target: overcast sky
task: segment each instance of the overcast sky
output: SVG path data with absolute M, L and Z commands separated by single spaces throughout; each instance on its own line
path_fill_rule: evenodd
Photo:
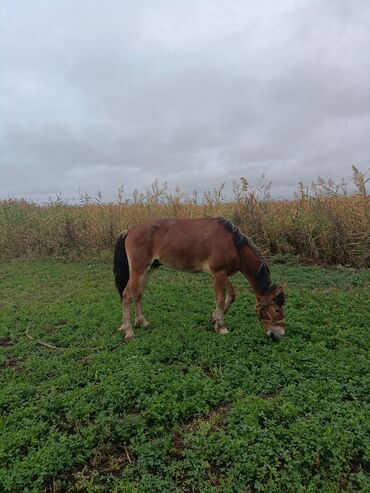
M 94 195 L 100 190 L 106 200 L 114 199 L 121 184 L 129 194 L 134 188 L 143 189 L 156 178 L 174 188 L 177 183 L 189 194 L 195 187 L 200 191 L 246 176 L 253 183 L 263 172 L 272 183 L 275 197 L 291 197 L 300 178 L 308 183 L 318 176 L 350 179 L 352 163 L 366 171 L 370 158 L 370 2 L 366 0 L 224 0 L 134 0 L 0 0 L 0 198 L 23 197 L 41 201 L 60 192 L 66 198 L 78 197 L 79 190 Z

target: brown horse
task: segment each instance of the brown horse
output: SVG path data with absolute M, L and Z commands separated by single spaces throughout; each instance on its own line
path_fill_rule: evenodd
M 238 229 L 235 225 L 223 218 L 202 218 L 200 219 L 155 219 L 132 227 L 124 232 L 118 237 L 115 248 L 113 267 L 116 285 L 123 303 L 123 324 L 118 330 L 125 331 L 125 339 L 131 339 L 133 335 L 130 313 L 131 301 L 135 300 L 136 310 L 136 324 L 146 328 L 149 324 L 143 313 L 141 302 L 149 271 L 162 264 L 187 272 L 209 272 L 213 277 L 216 305 L 212 317 L 216 332 L 224 335 L 228 332 L 224 320 L 224 315 L 235 299 L 235 291 L 229 280 L 230 276 L 240 271 L 248 280 L 256 295 L 256 311 L 267 335 L 275 339 L 285 335 L 285 324 L 283 310 L 285 285 L 279 286 L 271 284 L 270 272 L 266 261 L 259 252 L 253 242 Z

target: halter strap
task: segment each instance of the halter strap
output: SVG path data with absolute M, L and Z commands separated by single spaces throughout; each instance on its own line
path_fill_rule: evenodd
M 256 308 L 257 314 L 261 322 L 266 322 L 271 323 L 275 325 L 279 325 L 280 323 L 284 323 L 286 322 L 282 319 L 283 320 L 275 320 L 270 316 L 269 312 L 266 312 L 268 317 L 270 318 L 266 319 L 261 318 L 260 313 L 263 308 L 267 308 L 268 306 L 269 305 L 265 302 L 257 302 L 256 304 Z

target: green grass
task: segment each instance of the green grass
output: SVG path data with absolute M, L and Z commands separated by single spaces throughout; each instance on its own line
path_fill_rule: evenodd
M 209 317 L 214 305 L 210 279 L 205 275 L 183 274 L 161 268 L 154 273 L 144 298 L 144 310 L 153 327 L 149 330 L 137 329 L 135 341 L 127 344 L 116 330 L 121 322 L 121 308 L 113 285 L 110 263 L 66 263 L 49 261 L 5 262 L 0 264 L 0 356 L 1 378 L 0 403 L 0 491 L 9 492 L 228 492 L 264 491 L 269 492 L 309 492 L 370 491 L 370 397 L 369 271 L 339 270 L 302 266 L 273 266 L 273 281 L 288 281 L 286 313 L 289 331 L 284 339 L 276 343 L 266 338 L 256 318 L 252 293 L 241 275 L 233 278 L 239 294 L 226 319 L 230 332 L 227 336 L 218 336 L 213 330 Z M 24 332 L 31 321 L 30 335 L 66 349 L 58 350 L 48 349 L 27 338 Z

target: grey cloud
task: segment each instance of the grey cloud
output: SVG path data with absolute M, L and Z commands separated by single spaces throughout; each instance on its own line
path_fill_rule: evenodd
M 2 3 L 0 19 L 1 91 L 0 152 L 0 197 L 26 196 L 42 200 L 60 191 L 66 197 L 76 197 L 79 188 L 91 194 L 101 190 L 106 199 L 113 198 L 120 184 L 124 183 L 127 191 L 148 186 L 155 177 L 173 187 L 179 182 L 189 194 L 195 187 L 201 191 L 238 178 L 243 175 L 255 181 L 263 173 L 272 180 L 275 196 L 291 196 L 300 178 L 309 182 L 319 175 L 348 178 L 353 162 L 364 169 L 368 166 L 370 122 L 370 59 L 368 47 L 370 43 L 370 6 L 365 2 L 351 2 L 347 0 L 262 2 L 227 1 L 175 2 L 127 2 L 71 1 L 57 2 L 9 0 Z

